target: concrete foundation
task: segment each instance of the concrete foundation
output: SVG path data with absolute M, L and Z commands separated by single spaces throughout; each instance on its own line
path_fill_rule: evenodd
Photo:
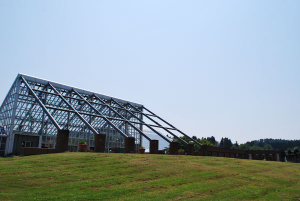
M 42 148 L 32 147 L 22 147 L 21 150 L 20 155 L 22 156 L 37 155 L 41 154 L 58 153 L 68 151 L 69 130 L 59 130 L 57 134 L 55 149 Z

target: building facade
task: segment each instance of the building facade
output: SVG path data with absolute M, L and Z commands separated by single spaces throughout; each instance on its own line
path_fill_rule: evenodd
M 170 141 L 163 133 L 155 129 L 160 129 L 178 139 L 178 135 L 173 132 L 188 136 L 140 104 L 108 96 L 46 80 L 19 73 L 0 108 L 0 154 L 3 155 L 13 154 L 18 155 L 21 147 L 26 147 L 55 148 L 57 130 L 70 130 L 69 147 L 70 151 L 76 151 L 78 143 L 83 140 L 88 143 L 88 148 L 93 148 L 94 144 L 94 139 L 96 134 L 106 134 L 106 148 L 108 152 L 110 148 L 119 147 L 124 147 L 124 137 L 135 137 L 136 148 L 142 145 L 142 135 L 147 141 L 152 139 L 143 132 L 144 125 L 169 143 Z M 145 123 L 144 118 L 153 123 Z M 157 121 L 163 122 L 166 126 L 163 125 Z M 184 144 L 186 142 L 181 139 Z

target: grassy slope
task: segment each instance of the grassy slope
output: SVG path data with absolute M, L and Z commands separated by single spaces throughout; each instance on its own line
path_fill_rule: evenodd
M 0 158 L 0 200 L 87 200 L 95 199 L 100 200 L 160 200 L 165 199 L 169 200 L 192 199 L 214 200 L 267 199 L 276 199 L 283 200 L 300 199 L 300 164 L 235 159 L 227 158 L 184 156 L 154 155 L 121 154 L 82 153 L 63 153 L 24 157 Z

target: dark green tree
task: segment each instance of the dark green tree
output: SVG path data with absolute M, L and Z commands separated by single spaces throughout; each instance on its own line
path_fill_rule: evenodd
M 226 137 L 224 139 L 222 136 L 220 143 L 220 147 L 225 148 L 231 148 L 232 147 L 232 143 L 230 139 Z

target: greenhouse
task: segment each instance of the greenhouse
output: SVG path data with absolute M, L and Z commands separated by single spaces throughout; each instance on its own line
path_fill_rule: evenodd
M 0 155 L 6 155 L 10 154 L 19 155 L 21 147 L 55 148 L 57 130 L 69 130 L 69 151 L 77 151 L 79 141 L 84 140 L 88 145 L 88 149 L 93 149 L 94 145 L 95 135 L 100 134 L 106 134 L 105 148 L 108 153 L 111 148 L 124 147 L 125 137 L 135 137 L 135 148 L 138 149 L 142 144 L 152 140 L 147 134 L 147 132 L 143 132 L 144 128 L 154 133 L 168 142 L 173 138 L 178 138 L 182 143 L 186 144 L 186 142 L 178 136 L 185 136 L 198 144 L 199 143 L 151 111 L 141 104 L 136 103 L 77 88 L 19 73 L 3 102 L 0 109 Z

